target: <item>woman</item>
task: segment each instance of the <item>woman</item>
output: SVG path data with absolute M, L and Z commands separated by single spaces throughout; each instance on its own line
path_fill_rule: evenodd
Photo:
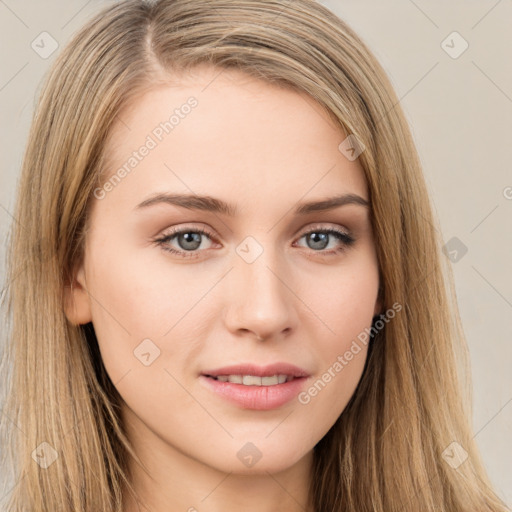
M 152 3 L 130 0 L 105 8 L 78 33 L 56 60 L 41 94 L 23 164 L 9 263 L 11 393 L 6 413 L 18 480 L 7 510 L 137 511 L 194 510 L 421 511 L 503 511 L 507 508 L 492 491 L 472 437 L 468 400 L 462 394 L 465 348 L 448 269 L 443 272 L 440 245 L 417 154 L 397 98 L 381 66 L 349 26 L 314 1 L 256 0 L 160 0 Z

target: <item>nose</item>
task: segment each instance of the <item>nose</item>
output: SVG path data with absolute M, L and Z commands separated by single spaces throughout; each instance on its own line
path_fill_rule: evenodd
M 236 337 L 251 335 L 259 339 L 280 339 L 289 335 L 296 327 L 298 318 L 295 307 L 297 300 L 293 292 L 293 286 L 289 273 L 285 271 L 285 261 L 276 257 L 274 251 L 267 249 L 254 261 L 249 263 L 235 254 L 234 266 L 226 283 L 227 289 L 224 319 L 226 328 Z

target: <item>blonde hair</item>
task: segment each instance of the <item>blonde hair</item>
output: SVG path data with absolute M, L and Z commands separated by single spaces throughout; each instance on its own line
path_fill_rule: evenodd
M 4 362 L 9 372 L 9 394 L 2 418 L 4 438 L 10 440 L 10 462 L 16 483 L 8 508 L 9 512 L 71 510 L 77 512 L 122 511 L 124 487 L 130 487 L 126 461 L 134 454 L 119 418 L 121 398 L 104 370 L 92 325 L 70 325 L 63 312 L 63 295 L 82 256 L 90 202 L 107 159 L 104 151 L 112 125 L 121 109 L 149 88 L 199 64 L 238 69 L 273 84 L 305 92 L 318 101 L 346 134 L 354 134 L 366 149 L 359 156 L 368 184 L 381 281 L 381 296 L 385 309 L 398 302 L 404 309 L 372 339 L 362 379 L 344 412 L 314 448 L 314 469 L 309 493 L 316 512 L 380 512 L 436 510 L 440 512 L 485 511 L 504 512 L 506 507 L 493 491 L 474 442 L 470 424 L 471 402 L 466 348 L 456 304 L 450 268 L 440 251 L 440 240 L 414 143 L 398 99 L 382 67 L 358 36 L 340 19 L 314 0 L 158 0 L 154 2 L 126 0 L 107 7 L 85 25 L 58 56 L 47 77 L 35 113 L 22 166 L 8 260 L 8 293 L 9 339 Z M 58 460 L 45 470 L 34 462 L 33 452 L 44 440 L 58 453 Z M 467 452 L 468 458 L 455 469 L 446 462 L 442 452 L 455 442 Z

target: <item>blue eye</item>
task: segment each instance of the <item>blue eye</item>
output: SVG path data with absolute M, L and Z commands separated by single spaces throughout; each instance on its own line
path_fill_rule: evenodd
M 179 230 L 175 230 L 153 241 L 164 250 L 183 258 L 195 258 L 200 256 L 201 251 L 197 250 L 202 246 L 202 239 L 205 237 L 211 241 L 214 236 L 205 229 L 199 229 L 186 228 Z M 330 228 L 328 229 L 314 229 L 307 232 L 302 235 L 299 240 L 306 237 L 308 247 L 315 253 L 326 256 L 335 254 L 344 251 L 354 244 L 355 240 L 351 235 L 336 229 Z M 334 236 L 337 246 L 329 250 L 325 250 Z M 175 240 L 178 244 L 178 248 L 172 247 L 169 243 Z

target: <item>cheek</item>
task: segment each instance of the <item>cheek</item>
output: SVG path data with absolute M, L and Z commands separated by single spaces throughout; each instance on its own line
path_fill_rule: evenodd
M 200 330 L 208 316 L 204 310 L 205 304 L 212 304 L 202 298 L 219 278 L 215 273 L 206 270 L 201 274 L 194 265 L 183 265 L 172 263 L 155 249 L 136 250 L 132 247 L 123 247 L 119 240 L 109 244 L 105 243 L 91 252 L 87 265 L 87 282 L 90 293 L 93 323 L 102 358 L 113 383 L 129 370 L 140 371 L 141 361 L 136 359 L 140 348 L 145 347 L 144 353 L 150 352 L 152 357 L 159 355 L 152 367 L 179 367 L 187 356 L 196 351 L 194 340 L 206 337 Z
M 162 336 L 186 312 L 186 308 L 192 300 L 199 298 L 198 293 L 208 287 L 204 280 L 190 278 L 194 276 L 181 265 L 171 265 L 162 257 L 155 259 L 153 249 L 137 250 L 129 246 L 123 251 L 119 245 L 115 247 L 104 246 L 98 253 L 99 257 L 90 259 L 88 273 L 92 299 L 93 316 L 99 325 L 112 325 L 113 330 L 130 333 L 133 339 L 139 336 Z
M 316 351 L 320 364 L 317 372 L 297 398 L 299 405 L 307 410 L 307 416 L 321 418 L 311 435 L 321 437 L 325 434 L 343 412 L 353 395 L 362 376 L 368 353 L 369 331 L 371 324 L 365 323 L 366 317 L 356 318 L 343 316 L 347 321 L 334 324 L 338 328 L 336 337 L 330 341 L 325 338 L 321 339 Z
M 369 337 L 378 291 L 379 282 L 378 269 L 375 260 L 369 252 L 367 257 L 355 258 L 345 265 L 329 268 L 329 275 L 318 272 L 314 278 L 305 282 L 302 291 L 303 299 L 317 318 L 311 319 L 308 339 L 315 340 L 313 349 L 321 362 L 318 373 L 298 401 L 312 408 L 311 414 L 323 414 L 327 423 L 334 422 L 349 401 L 361 377 L 367 357 Z
M 315 272 L 302 279 L 300 283 L 300 296 L 318 318 L 317 324 L 323 335 L 319 338 L 327 340 L 329 346 L 340 348 L 338 344 L 354 337 L 363 329 L 369 325 L 374 315 L 378 292 L 379 282 L 378 267 L 375 259 L 370 251 L 353 254 L 340 264 L 322 268 L 318 267 Z

